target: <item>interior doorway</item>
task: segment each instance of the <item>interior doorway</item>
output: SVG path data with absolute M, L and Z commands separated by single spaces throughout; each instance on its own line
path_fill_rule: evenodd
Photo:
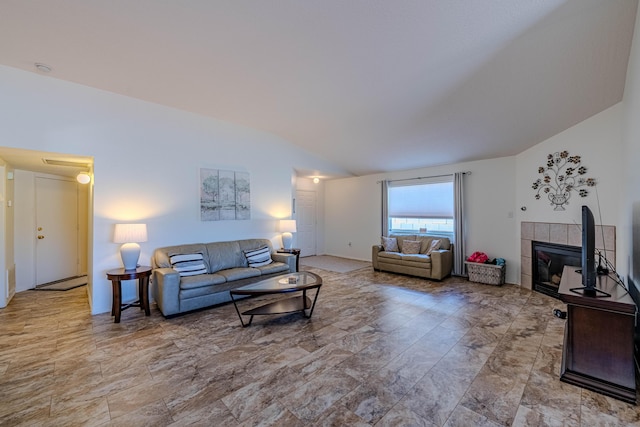
M 78 184 L 74 177 L 34 172 L 25 170 L 15 169 L 15 219 L 13 230 L 15 237 L 16 293 L 33 289 L 38 285 L 75 276 L 90 275 L 90 261 L 91 199 L 92 195 L 91 186 Z M 48 267 L 45 263 L 60 263 Z M 50 205 L 56 206 L 59 201 L 62 206 L 46 207 Z M 60 216 L 63 221 L 56 221 Z
M 4 164 L 7 170 L 11 170 L 11 177 L 7 177 L 7 188 L 10 192 L 6 194 L 4 218 L 0 226 L 4 228 L 4 243 L 0 237 L 0 253 L 4 252 L 7 257 L 11 254 L 11 269 L 7 266 L 9 284 L 0 276 L 0 292 L 4 295 L 10 295 L 5 304 L 10 304 L 10 298 L 16 293 L 34 289 L 38 283 L 49 280 L 59 280 L 58 276 L 77 275 L 88 275 L 87 298 L 92 299 L 92 265 L 93 191 L 93 158 L 89 156 L 73 155 L 42 151 L 0 146 L 0 164 Z M 63 233 L 66 237 L 57 251 L 50 251 L 51 255 L 37 254 L 44 248 L 36 242 L 51 242 L 58 226 L 42 225 L 43 216 L 38 217 L 36 188 L 36 178 L 45 178 L 66 181 L 75 185 L 77 197 L 75 202 L 67 200 L 66 205 L 76 205 L 72 213 L 68 206 L 65 217 L 75 217 L 75 232 L 69 231 Z M 69 265 L 59 273 L 47 277 L 42 269 L 38 270 L 38 259 L 53 260 L 58 255 L 70 252 Z M 91 179 L 88 185 L 80 184 L 75 180 L 79 172 L 88 173 Z M 37 227 L 42 227 L 45 234 L 38 233 Z M 43 235 L 44 239 L 38 239 L 37 235 Z M 74 251 L 73 244 L 74 239 L 76 243 Z
M 312 256 L 317 254 L 317 220 L 316 215 L 317 197 L 315 191 L 301 190 L 296 190 L 296 196 L 297 244 L 301 251 L 300 257 Z

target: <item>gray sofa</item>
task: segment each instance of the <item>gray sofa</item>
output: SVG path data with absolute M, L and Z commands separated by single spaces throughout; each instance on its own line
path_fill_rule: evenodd
M 385 271 L 410 275 L 437 280 L 441 280 L 451 274 L 453 263 L 453 246 L 448 238 L 435 236 L 423 235 L 407 235 L 391 234 L 389 237 L 397 239 L 398 247 L 398 251 L 385 251 L 383 245 L 374 245 L 372 248 L 372 260 L 373 268 L 378 271 Z M 413 254 L 403 253 L 403 245 L 406 240 L 413 241 L 421 241 L 420 246 L 419 253 Z M 434 250 L 427 256 L 427 252 L 434 240 L 440 240 L 440 248 Z
M 242 240 L 201 244 L 188 244 L 164 247 L 155 250 L 152 257 L 152 292 L 158 307 L 164 316 L 170 316 L 230 301 L 229 290 L 265 279 L 269 277 L 296 271 L 296 256 L 291 254 L 279 254 L 274 251 L 269 239 L 247 239 Z M 192 255 L 202 254 L 205 271 L 196 275 L 182 275 L 172 266 L 171 257 L 177 255 Z M 256 267 L 249 267 L 244 251 L 253 250 L 267 246 L 273 261 L 267 265 Z

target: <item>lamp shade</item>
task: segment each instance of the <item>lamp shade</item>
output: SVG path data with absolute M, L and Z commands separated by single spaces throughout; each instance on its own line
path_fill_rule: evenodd
M 140 247 L 137 242 L 147 242 L 147 231 L 146 224 L 115 224 L 114 241 L 116 243 L 123 243 L 120 249 L 120 252 L 123 264 L 125 270 L 136 270 L 140 252 Z
M 130 243 L 147 242 L 147 229 L 146 224 L 115 224 L 114 241 L 116 243 Z
M 297 231 L 296 224 L 296 220 L 280 220 L 280 231 L 283 232 L 290 232 L 292 233 Z

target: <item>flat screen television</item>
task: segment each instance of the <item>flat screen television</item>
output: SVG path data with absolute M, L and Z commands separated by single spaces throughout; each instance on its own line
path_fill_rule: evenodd
M 582 282 L 585 295 L 590 293 L 595 294 L 596 292 L 596 278 L 597 274 L 596 270 L 595 253 L 595 222 L 594 217 L 589 207 L 582 205 L 582 243 L 581 254 L 582 260 L 581 264 L 582 272 Z
M 612 296 L 596 287 L 597 277 L 596 259 L 595 236 L 596 230 L 594 217 L 589 207 L 582 205 L 582 236 L 581 259 L 582 288 L 572 288 L 571 291 L 590 297 L 605 296 Z

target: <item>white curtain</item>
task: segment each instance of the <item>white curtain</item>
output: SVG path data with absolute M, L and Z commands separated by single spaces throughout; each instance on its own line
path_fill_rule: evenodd
M 388 234 L 388 226 L 389 222 L 388 209 L 388 181 L 384 179 L 381 183 L 382 198 L 382 202 L 381 235 L 386 237 Z
M 454 234 L 454 250 L 453 275 L 460 276 L 466 276 L 465 253 L 465 226 L 464 193 L 464 172 L 459 172 L 454 174 L 454 223 L 455 227 Z

